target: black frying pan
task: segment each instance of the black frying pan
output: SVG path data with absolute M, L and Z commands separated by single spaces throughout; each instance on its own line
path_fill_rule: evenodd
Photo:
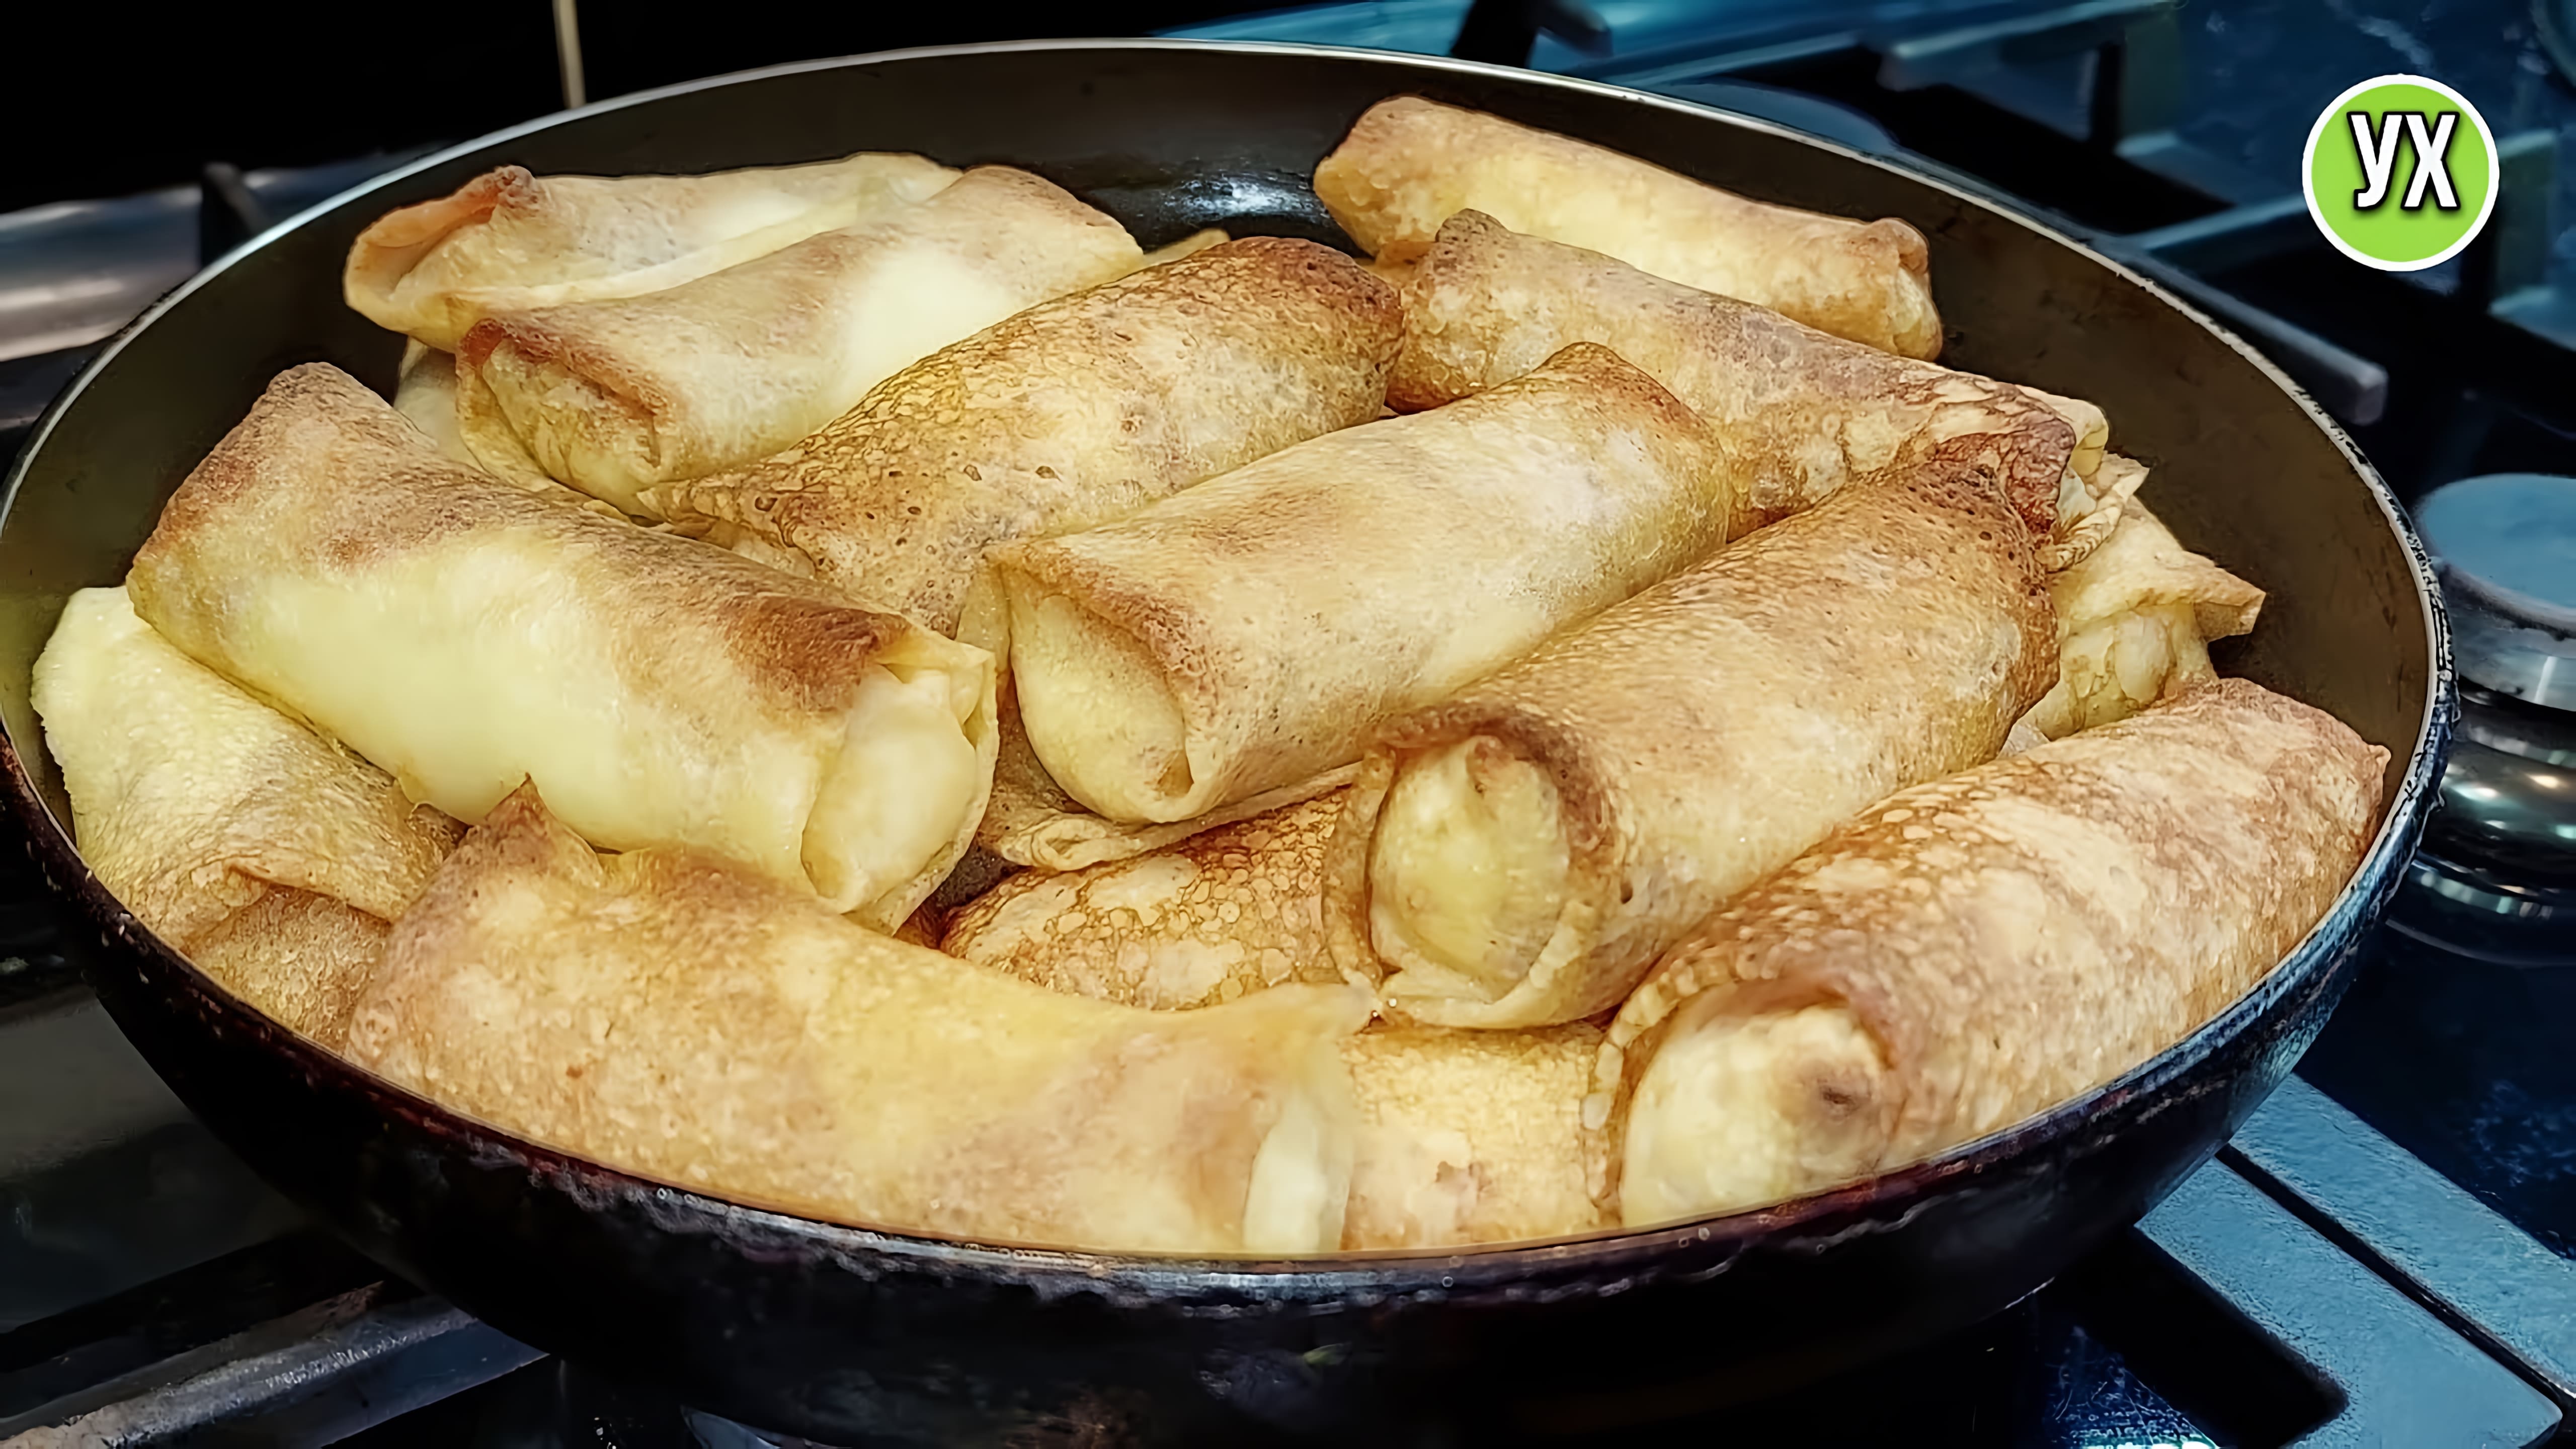
M 1710 1406 L 1967 1324 L 2042 1284 L 2197 1168 L 2282 1077 L 2321 1027 L 2421 828 L 2453 711 L 2446 637 L 2426 561 L 2384 486 L 2280 373 L 2148 284 L 2060 236 L 1932 180 L 1765 125 L 1594 84 L 1410 56 L 1116 41 L 983 47 L 812 64 L 660 92 L 533 124 L 418 164 L 282 226 L 183 287 L 107 348 L 41 425 L 0 506 L 0 767 L 35 857 L 96 934 L 82 961 L 109 1010 L 185 1102 L 271 1182 L 386 1263 L 516 1336 L 748 1422 L 822 1439 L 1098 1443 L 1289 1434 L 1374 1439 L 1598 1427 Z M 1149 247 L 1208 223 L 1342 240 L 1305 186 L 1312 167 L 1368 104 L 1417 91 L 1591 139 L 1759 197 L 1860 217 L 1903 216 L 1929 236 L 1951 363 L 2101 402 L 2120 449 L 2155 465 L 2154 502 L 2182 537 L 2272 591 L 2259 631 L 2220 663 L 2336 713 L 2395 757 L 2381 833 L 2334 910 L 2259 989 L 2177 1047 L 2083 1099 L 1927 1164 L 1758 1213 L 1536 1246 L 1301 1262 L 1188 1262 L 971 1246 L 756 1212 L 565 1157 L 456 1116 L 313 1049 L 239 1004 L 134 922 L 84 869 L 28 701 L 29 667 L 69 591 L 119 580 L 169 492 L 280 368 L 320 358 L 389 390 L 400 344 L 341 305 L 341 259 L 365 222 L 506 161 L 549 172 L 696 171 L 892 149 L 1033 167 L 1120 216 Z

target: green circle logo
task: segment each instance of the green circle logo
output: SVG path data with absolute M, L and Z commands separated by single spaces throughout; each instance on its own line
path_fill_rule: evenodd
M 2384 75 L 2351 87 L 2324 110 L 2308 137 L 2303 168 L 2307 208 L 2323 234 L 2343 255 L 2384 271 L 2415 271 L 2453 257 L 2478 235 L 2491 213 L 2501 179 L 2495 139 L 2484 119 L 2464 97 L 2442 82 L 2413 75 Z

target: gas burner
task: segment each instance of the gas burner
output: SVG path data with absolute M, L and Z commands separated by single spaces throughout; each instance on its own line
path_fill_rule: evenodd
M 2454 748 L 2397 923 L 2404 929 L 2492 959 L 2576 964 L 2576 478 L 2534 474 L 2496 474 L 2456 481 L 2427 494 L 2415 508 L 2419 527 L 2437 562 L 2453 627 L 2463 703 Z

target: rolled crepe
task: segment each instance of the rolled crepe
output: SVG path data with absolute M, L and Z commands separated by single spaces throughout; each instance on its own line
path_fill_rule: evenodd
M 1201 834 L 1137 857 L 1064 874 L 1028 871 L 1007 879 L 950 918 L 942 947 L 950 954 L 1055 990 L 1152 1009 L 1195 1008 L 1228 1001 L 1290 982 L 1337 983 L 1344 979 L 1325 949 L 1319 912 L 1323 859 L 1343 798 L 1339 792 Z
M 1446 408 L 1324 435 L 1192 489 L 1121 522 L 1055 539 L 1010 545 L 988 556 L 1007 607 L 1009 656 L 1022 723 L 1037 759 L 1073 799 L 1113 820 L 1179 821 L 1350 763 L 1375 720 L 1433 701 L 1528 649 L 1559 625 L 1612 603 L 1704 556 L 1727 538 L 1736 502 L 1696 417 L 1649 378 L 1602 348 L 1580 343 L 1523 377 Z
M 1602 1034 L 1598 1027 L 1581 1023 L 1528 1032 L 1457 1031 L 1401 1025 L 1373 1028 L 1342 1043 L 1358 1109 L 1359 1130 L 1342 1246 L 1347 1249 L 1425 1248 L 1563 1236 L 1605 1226 L 1607 1217 L 1588 1193 L 1580 1128 L 1581 1109 Z
M 2059 680 L 2027 717 L 2034 728 L 2051 739 L 2126 718 L 2155 701 L 2217 676 L 2206 649 L 2209 640 L 2246 634 L 2254 627 L 2265 594 L 2204 556 L 2189 551 L 2134 497 L 2102 547 L 2049 582 L 2061 639 Z M 2137 467 L 2115 457 L 2107 467 Z
M 1346 786 L 1357 771 L 1354 764 L 1327 771 L 1281 788 L 1261 792 L 1186 820 L 1171 822 L 1121 822 L 1093 814 L 1061 788 L 1038 760 L 1019 721 L 1013 681 L 1005 670 L 997 697 L 999 721 L 994 787 L 976 836 L 977 847 L 1005 861 L 1057 874 L 1124 860 L 1183 842 L 1194 836 L 1309 801 Z M 1007 627 L 996 630 L 975 622 L 960 630 L 967 639 L 1007 637 Z
M 344 290 L 349 306 L 384 326 L 451 353 L 472 324 L 494 313 L 631 297 L 665 289 L 762 256 L 814 235 L 889 215 L 945 189 L 960 173 L 917 156 L 863 153 L 833 162 L 692 176 L 539 177 L 513 165 L 480 176 L 448 197 L 392 211 L 361 232 L 345 265 Z
M 343 1044 L 350 1009 L 376 968 L 389 923 L 417 896 L 457 837 L 459 826 L 405 799 L 390 776 L 320 738 L 178 651 L 138 618 L 123 587 L 75 592 L 34 668 L 33 700 L 73 809 L 76 840 L 89 868 L 135 917 L 230 990 L 281 1024 L 333 1048 Z
M 680 530 L 833 583 L 944 631 L 955 630 L 973 568 L 993 545 L 1106 523 L 1295 442 L 1374 418 L 1404 325 L 1397 296 L 1343 255 L 1306 241 L 1249 237 L 1027 311 L 937 353 L 877 386 L 859 406 L 788 450 L 731 473 L 653 488 L 643 504 Z
M 818 235 L 749 262 L 646 297 L 495 314 L 476 324 L 457 347 L 463 437 L 483 466 L 506 475 L 552 477 L 636 514 L 646 511 L 636 495 L 656 483 L 706 474 L 777 451 L 851 408 L 877 383 L 924 356 L 1038 302 L 1123 275 L 1137 266 L 1142 254 L 1118 223 L 1037 176 L 1007 168 L 984 166 L 927 200 L 870 223 Z
M 1585 1113 L 1595 1187 L 1630 1226 L 1761 1205 L 1896 1167 L 1986 1135 L 2122 1075 L 2200 1026 L 2260 981 L 2333 903 L 2371 835 L 2387 756 L 2328 715 L 2239 679 L 2212 682 L 2132 717 L 1891 797 L 1719 912 L 1655 968 L 1614 1020 Z
M 1389 1009 L 1426 1022 L 1493 1029 L 1575 1020 L 1618 1005 L 1658 956 L 1718 906 L 1890 791 L 1994 758 L 2012 723 L 2053 681 L 2055 634 L 2044 583 L 2026 535 L 1986 471 L 1942 462 L 1898 482 L 1840 493 L 1815 509 L 1753 534 L 1438 704 L 1380 726 L 1354 786 L 1327 871 L 1326 931 L 1344 970 L 1382 983 Z
M 1706 422 L 1759 520 L 1772 521 L 1812 506 L 1843 487 L 1942 457 L 1989 450 L 2004 459 L 2006 494 L 2033 528 L 2063 534 L 2094 510 L 2090 465 L 2070 472 L 2084 437 L 2108 429 L 2098 409 L 1848 342 L 1759 307 L 1653 276 L 1610 255 L 1512 231 L 1482 212 L 1464 211 L 1446 220 L 1406 287 L 1407 336 L 1389 385 L 1389 400 L 1403 412 L 1438 407 L 1520 375 L 1571 342 L 1600 342 L 1663 383 Z
M 312 364 L 285 372 L 174 495 L 128 581 L 137 612 L 189 655 L 292 710 L 394 774 L 411 797 L 471 822 L 532 776 L 572 826 L 607 849 L 690 842 L 749 862 L 889 930 L 932 890 L 965 848 L 991 778 L 993 662 L 984 652 L 707 545 L 547 503 L 446 459 L 387 405 L 337 369 Z
M 1328 1250 L 1338 1241 L 1349 1177 L 1351 1110 L 1337 1042 L 1366 1018 L 1365 995 L 1351 988 L 1288 988 L 1203 1013 L 1153 1013 L 1057 994 L 855 926 L 796 891 L 711 855 L 659 847 L 602 859 L 524 789 L 492 811 L 396 928 L 378 983 L 355 1014 L 351 1056 L 396 1083 L 511 1132 L 635 1172 L 754 1203 L 863 1224 L 1034 1244 L 1149 1252 L 1290 1253 Z
M 415 342 L 407 342 L 399 368 L 397 387 L 393 403 L 397 411 L 429 437 L 440 452 L 452 460 L 479 467 L 465 443 L 456 416 L 457 385 L 453 356 Z
M 415 342 L 406 343 L 392 405 L 426 435 L 444 456 L 480 471 L 481 466 L 464 441 L 456 413 L 457 386 L 453 357 Z M 504 479 L 549 502 L 580 507 L 623 521 L 628 517 L 621 509 L 538 475 L 527 474 Z
M 1760 203 L 1589 143 L 1416 97 L 1398 97 L 1373 106 L 1314 174 L 1314 190 L 1334 217 L 1365 250 L 1397 264 L 1420 258 L 1449 217 L 1472 207 L 1517 230 L 1605 253 L 1657 276 L 1768 308 L 1833 335 L 1914 358 L 1937 356 L 1943 336 L 1930 291 L 1927 242 L 1913 226 L 1894 218 L 1865 222 Z

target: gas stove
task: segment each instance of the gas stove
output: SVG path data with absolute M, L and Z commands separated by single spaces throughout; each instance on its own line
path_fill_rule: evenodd
M 2550 25 L 2514 0 L 2337 0 L 2298 10 L 2281 1 L 1806 0 L 1797 6 L 1621 0 L 1367 0 L 1232 19 L 1183 33 L 1459 53 L 1659 90 L 1918 162 L 2075 233 L 2160 281 L 2264 349 L 2341 421 L 2413 509 L 2444 565 L 2465 679 L 2459 751 L 2425 847 L 2352 992 L 2294 1077 L 2223 1151 L 2135 1229 L 2008 1312 L 1948 1342 L 1765 1401 L 1677 1419 L 1640 1404 L 1614 1422 L 1527 1426 L 1558 1441 L 2061 1446 L 2530 1445 L 2576 1436 L 2576 1051 L 2576 712 L 2576 561 L 2551 573 L 2551 547 L 2575 547 L 2576 356 L 2576 232 L 2558 229 L 2557 140 L 2576 131 L 2576 90 L 2553 69 Z M 41 887 L 0 871 L 0 1444 L 787 1446 L 793 1442 L 690 1409 L 602 1364 L 568 1364 L 516 1343 L 342 1247 L 252 1178 L 169 1097 L 60 960 Z M 91 347 L 157 291 L 264 222 L 403 158 L 382 156 L 307 172 L 209 173 L 202 187 L 0 217 L 0 458 Z M 2395 69 L 2435 74 L 2468 92 L 2495 124 L 2509 179 L 2486 239 L 2455 263 L 2404 278 L 2365 271 L 2329 253 L 2306 218 L 2292 170 L 2307 118 L 2353 79 Z

